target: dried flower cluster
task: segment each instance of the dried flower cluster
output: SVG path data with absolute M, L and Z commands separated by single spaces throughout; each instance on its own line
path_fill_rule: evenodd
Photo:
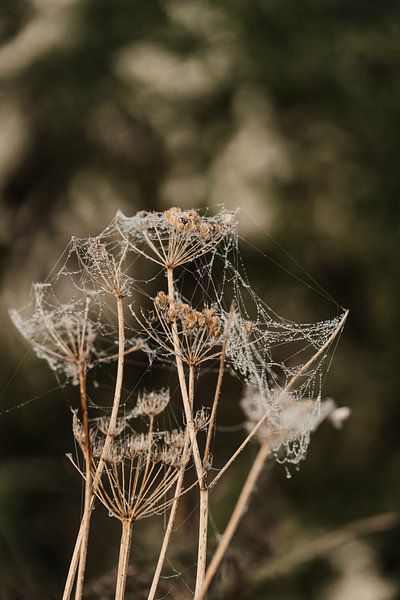
M 282 446 L 286 446 L 286 456 L 295 463 L 304 458 L 304 447 L 308 446 L 310 433 L 315 430 L 323 420 L 328 419 L 337 427 L 342 420 L 349 416 L 349 412 L 337 408 L 333 400 L 308 399 L 300 400 L 293 394 L 285 390 L 273 392 L 272 397 L 268 397 L 253 386 L 248 386 L 241 402 L 241 407 L 248 420 L 247 427 L 250 432 L 262 418 L 266 418 L 256 433 L 261 442 L 269 445 L 274 451 L 278 451 Z
M 102 479 L 95 493 L 111 515 L 118 519 L 129 523 L 164 512 L 175 498 L 169 494 L 179 474 L 179 469 L 186 466 L 189 456 L 182 433 L 164 431 L 156 434 L 152 431 L 145 433 L 130 432 L 124 433 L 128 426 L 128 419 L 120 419 L 120 424 L 112 444 L 104 454 L 106 435 L 98 426 L 98 422 L 91 423 L 90 434 L 93 476 L 95 476 L 100 460 L 104 459 L 105 463 Z M 85 436 L 83 426 L 74 411 L 73 420 L 73 431 L 75 438 L 83 450 Z
M 233 212 L 222 210 L 214 217 L 202 216 L 196 211 L 192 210 L 183 211 L 177 207 L 160 213 L 142 211 L 130 219 L 120 212 L 116 216 L 116 225 L 132 249 L 142 254 L 151 260 L 167 267 L 174 268 L 195 260 L 216 248 L 220 242 L 234 235 L 237 227 L 237 220 Z
M 218 338 L 221 332 L 221 320 L 217 313 L 216 309 L 212 308 L 205 308 L 201 311 L 196 310 L 186 303 L 174 303 L 162 290 L 156 297 L 154 303 L 159 313 L 164 312 L 162 318 L 171 322 L 179 321 L 182 331 L 186 334 L 195 333 L 200 330 L 210 337 Z
M 330 347 L 344 326 L 347 312 L 328 321 L 312 324 L 299 324 L 279 318 L 254 292 L 239 268 L 236 214 L 222 208 L 215 216 L 174 207 L 162 212 L 141 212 L 130 218 L 118 212 L 111 224 L 97 236 L 81 239 L 72 238 L 66 260 L 51 284 L 34 284 L 32 305 L 24 310 L 11 312 L 15 324 L 37 353 L 55 371 L 79 386 L 81 419 L 73 412 L 72 432 L 85 458 L 81 473 L 85 481 L 84 512 L 62 599 L 70 600 L 75 585 L 75 600 L 83 598 L 91 516 L 95 500 L 99 499 L 110 515 L 119 520 L 122 526 L 115 599 L 123 600 L 131 551 L 133 522 L 170 511 L 147 600 L 154 600 L 173 533 L 178 504 L 186 493 L 198 493 L 198 537 L 195 600 L 203 599 L 244 512 L 258 476 L 269 455 L 297 463 L 305 454 L 311 433 L 325 417 L 338 426 L 348 414 L 347 408 L 338 409 L 332 401 L 321 402 L 321 383 Z M 208 534 L 209 492 L 252 439 L 258 441 L 260 447 L 227 525 L 209 562 Z M 225 374 L 233 370 L 247 390 L 241 404 L 246 419 L 244 440 L 218 471 L 210 471 L 211 454 L 216 455 L 221 435 L 216 427 Z M 123 385 L 127 354 L 140 350 L 151 359 L 149 370 L 158 360 L 169 365 L 176 375 L 177 392 L 164 388 L 139 392 L 134 406 L 121 404 L 133 396 Z M 88 370 L 107 362 L 116 362 L 112 408 L 97 417 L 88 401 Z M 73 292 L 68 302 L 58 301 L 56 292 L 59 282 L 71 282 Z M 143 281 L 137 276 L 142 262 L 148 272 L 155 263 L 163 267 Z M 165 428 L 162 416 L 171 411 L 167 418 L 182 419 L 174 428 Z M 209 386 L 203 393 L 198 383 L 200 373 L 208 376 Z M 189 486 L 186 474 L 190 468 L 196 479 Z M 216 369 L 202 370 L 205 362 L 212 364 Z
M 157 391 L 145 392 L 139 395 L 136 406 L 133 412 L 134 416 L 142 416 L 146 415 L 150 417 L 153 417 L 161 413 L 167 406 L 170 400 L 170 395 L 169 390 L 164 389 Z
M 11 318 L 25 339 L 29 341 L 38 357 L 46 360 L 51 368 L 58 373 L 63 374 L 75 384 L 79 383 L 79 371 L 82 367 L 87 370 L 93 367 L 96 362 L 95 340 L 101 329 L 98 323 L 91 319 L 91 310 L 93 302 L 89 296 L 79 299 L 72 299 L 68 302 L 60 303 L 54 295 L 50 284 L 38 284 L 33 285 L 32 291 L 33 297 L 33 311 L 10 311 Z

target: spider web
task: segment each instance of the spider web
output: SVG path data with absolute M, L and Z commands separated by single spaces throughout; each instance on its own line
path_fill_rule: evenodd
M 220 318 L 227 337 L 225 371 L 239 380 L 252 399 L 243 408 L 251 427 L 267 410 L 269 425 L 278 432 L 293 415 L 298 421 L 294 436 L 290 440 L 277 441 L 274 454 L 279 462 L 298 463 L 306 454 L 313 425 L 320 411 L 323 386 L 344 320 L 344 311 L 335 302 L 335 316 L 313 323 L 299 323 L 283 317 L 253 290 L 241 257 L 241 243 L 246 242 L 235 230 L 221 237 L 215 245 L 208 244 L 207 252 L 199 252 L 190 262 L 184 263 L 175 270 L 176 301 L 185 302 L 197 310 L 214 309 Z M 87 326 L 96 338 L 90 364 L 92 368 L 116 359 L 117 325 L 115 303 L 104 279 L 104 264 L 92 251 L 96 244 L 102 247 L 110 258 L 108 273 L 118 278 L 132 305 L 132 311 L 126 311 L 126 353 L 130 353 L 139 337 L 148 360 L 133 359 L 146 367 L 132 388 L 126 390 L 121 412 L 126 415 L 132 409 L 131 402 L 146 376 L 154 369 L 163 369 L 173 378 L 175 356 L 155 343 L 147 328 L 142 326 L 135 316 L 138 306 L 144 314 L 152 312 L 157 292 L 166 290 L 165 270 L 155 261 L 149 261 L 144 254 L 141 235 L 135 241 L 139 252 L 130 251 L 115 218 L 99 235 L 80 240 L 73 237 L 47 280 L 49 286 L 42 298 L 42 310 L 51 318 L 60 318 L 60 327 L 68 328 L 62 320 L 63 315 L 70 319 L 82 310 L 82 299 L 90 299 L 90 308 L 87 313 Z M 64 385 L 66 380 L 76 383 L 76 374 L 64 368 L 49 352 L 48 332 L 39 330 L 34 300 L 14 315 L 14 321 L 39 357 L 45 358 L 58 377 L 59 385 Z M 163 429 L 169 429 L 182 423 L 182 408 L 172 403 L 163 418 Z M 217 371 L 218 366 L 216 359 L 199 368 L 198 376 Z M 98 404 L 89 396 L 90 409 L 105 414 L 109 408 Z M 168 241 L 168 228 L 164 228 L 157 242 L 162 244 Z M 207 225 L 214 221 L 205 213 L 200 216 Z M 151 213 L 153 219 L 162 219 L 163 213 Z M 214 453 L 220 432 L 214 435 Z M 175 383 L 172 395 L 177 395 L 178 387 Z M 285 401 L 290 393 L 290 405 Z M 140 213 L 136 218 L 140 224 Z M 109 373 L 111 387 L 113 380 Z
M 177 299 L 199 309 L 207 307 L 214 308 L 228 330 L 226 357 L 227 368 L 245 385 L 251 385 L 263 394 L 265 402 L 273 409 L 271 416 L 278 425 L 280 414 L 279 394 L 295 379 L 297 384 L 290 394 L 299 403 L 306 398 L 316 400 L 303 428 L 305 435 L 296 454 L 300 457 L 306 450 L 306 440 L 322 396 L 322 385 L 329 367 L 329 358 L 335 346 L 327 343 L 343 319 L 343 311 L 332 318 L 314 323 L 298 323 L 282 317 L 253 291 L 241 258 L 240 245 L 243 240 L 236 231 L 230 231 L 227 236 L 220 235 L 216 244 L 207 241 L 207 252 L 200 251 L 195 259 L 175 269 L 175 284 L 177 291 Z M 54 319 L 71 321 L 82 309 L 82 298 L 90 299 L 90 310 L 87 315 L 87 325 L 97 338 L 90 367 L 116 359 L 116 317 L 113 299 L 107 296 L 106 279 L 110 270 L 121 279 L 126 293 L 143 312 L 151 310 L 156 292 L 165 289 L 165 272 L 163 268 L 148 261 L 139 247 L 140 233 L 147 221 L 154 219 L 164 224 L 163 213 L 139 213 L 133 218 L 138 235 L 135 243 L 140 252 L 130 252 L 118 224 L 119 215 L 99 235 L 80 240 L 73 237 L 46 282 L 47 289 L 34 285 L 34 301 L 37 305 L 38 288 L 41 292 L 42 312 Z M 66 370 L 47 347 L 49 343 L 47 331 L 40 331 L 40 321 L 31 302 L 26 308 L 12 314 L 13 320 L 25 338 L 29 340 L 38 356 L 46 359 L 62 382 L 63 376 L 77 383 L 75 374 Z M 149 363 L 141 379 L 153 368 L 174 369 L 174 356 L 154 344 L 146 329 L 127 316 L 126 324 L 127 332 L 126 352 L 133 350 L 138 336 L 143 340 L 143 349 L 147 354 Z M 163 224 L 158 238 L 160 245 L 168 241 L 169 227 Z M 210 227 L 214 220 L 206 212 L 200 215 L 202 226 Z M 95 255 L 92 249 L 100 245 L 110 262 L 105 268 L 102 253 Z M 216 218 L 220 224 L 228 220 L 223 208 Z M 129 391 L 125 404 L 130 400 L 141 382 Z M 323 348 L 316 361 L 303 371 L 304 367 Z M 174 414 L 173 419 L 176 423 L 180 417 Z M 288 456 L 294 453 L 288 447 Z M 92 409 L 97 405 L 91 401 Z

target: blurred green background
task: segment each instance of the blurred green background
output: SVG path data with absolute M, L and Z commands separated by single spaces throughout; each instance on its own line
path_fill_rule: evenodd
M 256 600 L 395 600 L 400 598 L 399 529 L 395 515 L 400 499 L 399 305 L 400 181 L 400 7 L 398 2 L 361 0 L 281 0 L 208 2 L 188 0 L 134 2 L 127 0 L 2 0 L 0 10 L 0 238 L 2 355 L 0 381 L 0 600 L 59 599 L 79 519 L 81 482 L 63 455 L 72 449 L 69 406 L 76 405 L 75 389 L 60 387 L 47 366 L 34 357 L 9 323 L 7 308 L 26 304 L 31 282 L 45 278 L 72 235 L 95 234 L 109 222 L 119 206 L 129 215 L 140 209 L 213 206 L 241 207 L 239 232 L 261 252 L 246 244 L 241 247 L 249 275 L 259 293 L 284 317 L 306 321 L 335 316 L 337 309 L 309 287 L 316 287 L 297 262 L 342 305 L 351 311 L 324 390 L 353 413 L 340 433 L 325 424 L 314 434 L 307 460 L 288 480 L 283 466 L 268 466 L 210 597 Z M 98 510 L 95 515 L 89 571 L 88 598 L 111 598 L 118 527 Z M 193 573 L 193 523 L 183 515 L 161 592 L 171 598 L 185 598 L 184 579 L 190 586 Z M 140 599 L 148 581 L 160 534 L 157 523 L 143 523 L 127 598 Z M 214 525 L 221 531 L 252 453 L 239 461 L 215 496 Z M 225 407 L 220 423 L 240 420 Z M 226 435 L 226 449 L 237 441 Z M 189 501 L 181 508 L 190 516 Z

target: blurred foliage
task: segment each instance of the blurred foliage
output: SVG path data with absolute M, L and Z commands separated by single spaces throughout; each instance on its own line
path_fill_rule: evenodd
M 97 233 L 120 207 L 130 213 L 143 208 L 213 205 L 242 206 L 242 232 L 249 242 L 241 246 L 251 281 L 274 308 L 288 318 L 310 320 L 332 316 L 336 309 L 309 275 L 352 312 L 324 389 L 354 411 L 343 432 L 332 431 L 325 424 L 315 436 L 306 462 L 288 480 L 282 467 L 267 468 L 217 583 L 214 597 L 292 600 L 316 598 L 390 600 L 399 598 L 399 528 L 366 537 L 347 554 L 328 553 L 252 590 L 251 569 L 312 538 L 361 517 L 399 509 L 400 415 L 398 367 L 400 222 L 398 208 L 400 137 L 400 6 L 394 1 L 331 0 L 232 2 L 93 0 L 3 0 L 0 10 L 0 191 L 1 197 L 0 252 L 3 291 L 1 296 L 3 341 L 0 412 L 0 599 L 59 598 L 79 518 L 80 483 L 62 455 L 71 448 L 69 405 L 75 404 L 74 391 L 58 387 L 45 367 L 29 353 L 9 325 L 6 307 L 23 302 L 31 281 L 45 277 L 72 234 Z M 118 535 L 108 518 L 97 514 L 89 572 L 93 597 L 104 598 L 116 554 L 112 542 Z M 185 520 L 193 507 L 185 503 L 171 563 L 189 581 L 194 561 L 188 542 L 193 528 Z M 215 522 L 220 529 L 235 498 L 248 457 L 243 457 L 215 495 Z M 158 525 L 149 522 L 137 558 L 142 578 L 151 575 L 150 564 L 157 551 Z M 241 416 L 226 405 L 220 423 L 237 424 Z M 164 582 L 175 588 L 173 598 L 185 597 L 180 576 Z M 238 433 L 226 434 L 227 451 L 238 440 Z M 127 387 L 139 376 L 132 365 Z M 27 405 L 8 413 L 1 412 L 28 401 Z M 233 393 L 234 383 L 229 382 L 226 393 Z

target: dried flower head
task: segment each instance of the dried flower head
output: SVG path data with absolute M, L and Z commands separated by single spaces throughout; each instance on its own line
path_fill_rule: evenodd
M 153 437 L 145 433 L 137 433 L 135 432 L 125 438 L 124 443 L 124 451 L 126 457 L 133 458 L 141 454 L 147 454 L 153 450 Z
M 85 435 L 84 428 L 82 423 L 78 417 L 78 410 L 72 410 L 73 415 L 72 422 L 72 429 L 74 437 L 83 452 L 85 451 L 85 445 L 86 447 L 85 439 Z M 89 434 L 90 438 L 89 442 L 91 447 L 93 446 L 96 440 L 96 433 L 93 429 L 89 429 Z
M 174 337 L 174 327 L 181 341 L 180 348 L 180 356 L 185 363 L 192 365 L 196 365 L 219 356 L 227 320 L 226 315 L 214 307 L 197 310 L 185 302 L 178 302 L 170 303 L 169 298 L 164 292 L 159 292 L 154 300 L 154 312 L 140 318 L 135 314 L 136 318 L 150 338 L 161 348 L 169 354 L 175 354 Z
M 101 416 L 103 417 L 98 417 L 91 420 L 92 426 L 101 434 L 105 435 L 109 432 L 110 420 L 110 416 Z M 114 436 L 119 436 L 125 430 L 128 425 L 129 420 L 134 415 L 129 414 L 122 417 L 117 418 L 115 426 L 113 433 Z
M 237 225 L 237 220 L 234 213 L 223 209 L 213 217 L 200 215 L 196 210 L 184 210 L 174 207 L 163 212 L 149 212 L 143 211 L 130 218 L 126 217 L 122 212 L 118 213 L 115 220 L 116 226 L 133 251 L 140 253 L 152 261 L 167 267 L 174 268 L 194 260 L 214 249 L 225 239 L 232 237 L 235 233 Z
M 196 431 L 201 431 L 207 428 L 209 421 L 210 416 L 209 411 L 206 407 L 202 407 L 202 408 L 197 410 L 194 415 L 193 417 L 193 421 L 194 427 Z
M 155 461 L 167 465 L 171 466 L 178 469 L 178 468 L 186 466 L 188 459 L 188 454 L 185 456 L 183 452 L 183 448 L 173 447 L 162 445 L 157 448 L 157 452 L 155 454 Z
M 86 287 L 90 283 L 97 291 L 101 290 L 107 294 L 111 295 L 118 298 L 122 298 L 130 295 L 133 287 L 133 280 L 127 272 L 125 263 L 126 259 L 128 246 L 125 242 L 118 240 L 116 243 L 112 238 L 109 229 L 95 237 L 91 237 L 82 239 L 72 238 L 71 243 L 71 249 L 75 253 L 81 272 L 83 283 Z
M 285 391 L 275 391 L 268 394 L 258 389 L 254 386 L 248 386 L 244 397 L 241 402 L 241 406 L 248 420 L 248 429 L 252 430 L 256 423 L 267 414 L 266 419 L 257 432 L 258 437 L 272 448 L 276 450 L 284 446 L 286 450 L 286 461 L 297 462 L 303 458 L 307 449 L 311 432 L 315 430 L 322 421 L 328 418 L 335 420 L 335 413 L 338 409 L 332 399 L 324 401 L 308 399 L 298 400 L 293 393 Z
M 111 515 L 121 520 L 131 522 L 157 514 L 162 514 L 172 503 L 174 496 L 173 490 L 181 467 L 186 465 L 188 458 L 188 453 L 184 453 L 183 448 L 168 446 L 156 436 L 149 429 L 148 433 L 141 434 L 134 432 L 117 439 L 113 439 L 105 456 L 104 452 L 105 436 L 92 438 L 92 470 L 94 475 L 102 456 L 106 460 L 100 483 L 95 492 Z M 74 422 L 74 431 L 80 437 L 80 422 Z
M 13 322 L 25 339 L 29 341 L 38 357 L 46 360 L 52 370 L 63 374 L 76 385 L 78 383 L 79 369 L 90 369 L 96 363 L 96 355 L 94 349 L 94 343 L 101 326 L 90 318 L 91 299 L 87 297 L 83 299 L 73 299 L 66 303 L 59 302 L 53 292 L 50 284 L 38 284 L 33 285 L 33 307 L 29 307 L 27 311 L 10 310 L 10 315 Z
M 164 411 L 170 400 L 170 392 L 166 389 L 160 389 L 162 390 L 149 392 L 145 391 L 138 395 L 136 407 L 133 411 L 134 416 L 145 416 L 153 417 Z
M 178 449 L 183 449 L 185 445 L 186 435 L 185 431 L 181 429 L 175 429 L 171 431 L 166 431 L 164 434 L 164 441 L 167 446 Z

